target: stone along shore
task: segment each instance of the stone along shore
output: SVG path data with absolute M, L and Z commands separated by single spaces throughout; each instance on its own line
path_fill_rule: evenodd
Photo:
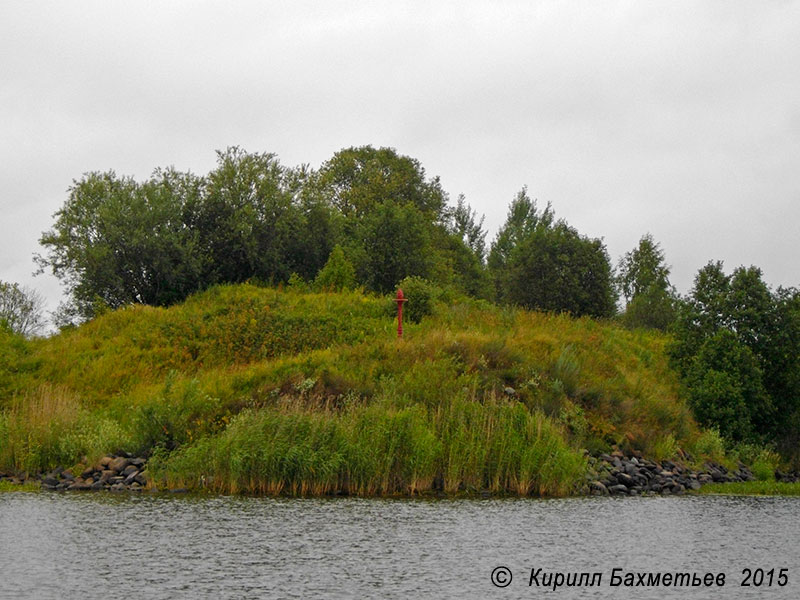
M 730 471 L 722 465 L 711 462 L 706 462 L 701 470 L 695 471 L 678 463 L 667 460 L 659 462 L 646 459 L 638 452 L 626 457 L 622 452 L 615 451 L 610 454 L 601 454 L 597 457 L 589 457 L 590 471 L 587 477 L 589 495 L 682 495 L 688 490 L 698 490 L 704 484 L 749 481 L 755 480 L 753 473 L 745 465 L 740 465 L 737 471 Z
M 19 474 L 5 474 L 0 471 L 0 480 L 5 479 L 16 484 L 21 484 L 33 481 L 40 482 L 42 489 L 54 491 L 65 491 L 104 490 L 116 492 L 127 491 L 134 492 L 141 491 L 147 486 L 147 480 L 144 472 L 146 465 L 146 459 L 127 455 L 107 455 L 100 459 L 97 465 L 83 469 L 77 476 L 72 470 L 58 468 L 50 472 L 32 476 L 25 473 Z

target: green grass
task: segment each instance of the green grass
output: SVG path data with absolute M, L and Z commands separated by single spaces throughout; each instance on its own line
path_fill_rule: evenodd
M 36 492 L 41 491 L 41 485 L 35 482 L 27 482 L 19 484 L 15 484 L 7 480 L 0 480 L 0 493 L 7 492 Z
M 753 495 L 776 496 L 800 496 L 800 482 L 796 483 L 787 483 L 772 481 L 753 481 L 751 482 L 740 482 L 708 484 L 703 486 L 697 493 L 708 495 L 720 494 L 723 495 Z
M 11 357 L 0 366 L 0 469 L 38 471 L 95 462 L 102 454 L 123 450 L 153 457 L 153 476 L 169 484 L 231 492 L 314 494 L 344 492 L 363 495 L 420 493 L 435 489 L 564 496 L 579 490 L 585 468 L 581 450 L 606 451 L 615 446 L 666 459 L 686 448 L 701 459 L 721 452 L 717 437 L 696 427 L 663 351 L 668 338 L 656 332 L 629 331 L 611 322 L 496 307 L 485 302 L 462 299 L 436 306 L 433 315 L 406 325 L 404 338 L 398 341 L 389 299 L 356 292 L 316 293 L 242 285 L 217 286 L 169 309 L 136 306 L 108 313 L 80 327 L 49 338 L 27 342 L 11 336 L 0 336 L 0 356 Z

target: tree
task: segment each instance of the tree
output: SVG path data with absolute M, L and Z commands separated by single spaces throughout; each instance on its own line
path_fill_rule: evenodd
M 576 316 L 610 317 L 615 312 L 615 297 L 609 260 L 605 247 L 600 240 L 584 237 L 562 220 L 556 221 L 549 205 L 541 213 L 527 195 L 524 187 L 512 203 L 507 220 L 499 232 L 490 252 L 489 265 L 500 300 L 529 308 L 558 312 L 568 312 Z
M 201 182 L 199 178 L 169 169 L 158 170 L 142 185 L 127 177 L 120 178 L 112 171 L 104 173 L 90 173 L 72 184 L 67 202 L 56 214 L 56 226 L 42 235 L 40 242 L 47 250 L 47 256 L 36 255 L 41 272 L 48 267 L 66 286 L 72 298 L 73 311 L 85 318 L 92 317 L 99 306 L 115 308 L 131 303 L 163 305 L 178 301 L 200 288 L 202 263 L 197 251 L 196 232 L 187 227 L 184 220 L 187 211 L 199 198 Z
M 440 218 L 445 208 L 446 196 L 437 178 L 426 179 L 425 170 L 416 159 L 401 155 L 393 148 L 375 148 L 369 146 L 351 147 L 339 151 L 321 166 L 315 184 L 325 198 L 345 217 L 355 222 L 366 216 L 384 202 L 391 202 L 397 205 L 411 204 L 428 217 L 435 220 Z
M 675 319 L 676 313 L 677 294 L 669 281 L 669 268 L 665 263 L 663 251 L 649 233 L 640 239 L 637 248 L 625 254 L 618 263 L 616 282 L 626 301 L 625 311 L 622 317 L 624 323 L 631 327 L 645 327 L 666 330 Z
M 288 184 L 294 181 L 286 169 L 281 165 L 273 153 L 248 153 L 236 146 L 223 151 L 218 151 L 217 167 L 206 176 L 203 193 L 191 216 L 190 226 L 197 231 L 201 254 L 204 261 L 204 281 L 208 284 L 223 282 L 241 282 L 255 277 L 266 281 L 286 281 L 294 269 L 287 259 L 287 249 L 293 232 L 300 228 L 301 214 L 293 202 L 293 191 Z
M 334 211 L 337 239 L 356 268 L 358 282 L 373 291 L 386 292 L 394 288 L 399 280 L 407 276 L 428 278 L 436 286 L 449 287 L 474 296 L 486 296 L 488 279 L 483 264 L 486 234 L 476 216 L 461 197 L 454 208 L 447 207 L 448 196 L 442 189 L 438 178 L 428 178 L 424 169 L 416 159 L 401 155 L 395 149 L 365 146 L 343 149 L 323 164 L 318 173 L 309 183 L 305 193 L 325 200 Z
M 351 262 L 347 260 L 341 246 L 336 245 L 331 252 L 329 257 L 325 265 L 319 272 L 315 280 L 315 284 L 317 288 L 335 290 L 352 289 L 355 284 L 355 271 Z
M 118 177 L 113 171 L 88 174 L 72 184 L 66 204 L 57 212 L 55 226 L 39 240 L 47 252 L 36 257 L 40 270 L 49 269 L 66 285 L 72 299 L 58 310 L 58 321 L 66 323 L 93 317 L 106 308 L 114 309 L 134 302 L 165 306 L 185 299 L 188 295 L 216 283 L 241 282 L 252 278 L 283 283 L 293 271 L 311 280 L 324 264 L 333 246 L 336 227 L 329 205 L 306 191 L 307 182 L 314 176 L 304 167 L 289 169 L 281 166 L 273 154 L 252 154 L 234 146 L 218 153 L 217 167 L 204 178 L 170 169 L 158 169 L 142 184 L 129 177 Z
M 671 362 L 677 369 L 688 389 L 695 413 L 701 421 L 717 425 L 730 439 L 776 440 L 796 453 L 798 448 L 790 442 L 798 438 L 797 426 L 800 422 L 800 299 L 795 290 L 780 289 L 774 294 L 763 281 L 760 269 L 753 267 L 738 267 L 730 276 L 724 273 L 722 262 L 711 262 L 698 271 L 691 293 L 681 305 L 674 329 L 674 340 L 668 350 Z M 745 421 L 731 421 L 733 412 Z M 720 423 L 712 423 L 712 417 L 721 419 Z
M 449 213 L 450 224 L 449 228 L 450 232 L 462 239 L 464 243 L 474 254 L 482 264 L 486 258 L 486 253 L 485 240 L 487 233 L 483 227 L 485 216 L 483 215 L 477 221 L 477 214 L 466 202 L 464 195 L 462 193 L 457 199 L 457 204 Z
M 6 327 L 15 334 L 26 337 L 30 337 L 40 332 L 44 326 L 44 300 L 40 293 L 34 290 L 21 287 L 17 284 L 0 281 L 0 327 Z
M 721 329 L 703 343 L 693 361 L 687 376 L 690 404 L 701 425 L 718 428 L 723 436 L 735 441 L 751 440 L 764 433 L 773 416 L 772 402 L 764 387 L 759 358 L 729 330 Z
M 393 290 L 401 279 L 411 276 L 427 277 L 431 269 L 432 259 L 431 232 L 429 223 L 423 213 L 413 205 L 409 204 L 398 205 L 392 202 L 384 202 L 365 217 L 361 230 L 362 251 L 360 263 L 357 267 L 359 278 L 369 289 L 382 293 L 387 293 Z

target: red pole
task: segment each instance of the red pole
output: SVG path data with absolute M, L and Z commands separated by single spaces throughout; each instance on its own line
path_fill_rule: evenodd
M 397 296 L 395 300 L 398 306 L 398 338 L 402 337 L 403 333 L 402 322 L 402 315 L 403 303 L 407 301 L 407 300 L 404 296 L 402 289 L 398 288 Z

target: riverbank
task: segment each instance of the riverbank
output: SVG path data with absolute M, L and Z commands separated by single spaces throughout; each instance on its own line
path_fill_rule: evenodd
M 666 358 L 667 337 L 657 332 L 630 331 L 613 322 L 510 309 L 467 298 L 448 298 L 418 323 L 408 323 L 403 339 L 398 339 L 390 299 L 356 292 L 328 293 L 240 285 L 216 287 L 168 309 L 138 306 L 107 313 L 79 327 L 42 340 L 0 339 L 6 361 L 0 367 L 0 472 L 51 474 L 64 467 L 76 478 L 106 455 L 147 458 L 148 484 L 164 489 L 192 489 L 227 494 L 394 496 L 457 494 L 568 496 L 585 493 L 593 480 L 608 488 L 628 482 L 585 477 L 591 466 L 586 454 L 598 457 L 618 449 L 625 456 L 646 456 L 663 471 L 674 471 L 662 461 L 689 464 L 698 472 L 708 462 L 736 472 L 738 459 L 751 466 L 758 455 L 732 452 L 714 430 L 703 431 L 694 420 Z M 102 484 L 117 485 L 130 475 L 117 472 Z M 774 471 L 773 457 L 766 452 L 760 471 Z M 625 490 L 652 492 L 655 488 L 632 485 Z M 674 485 L 687 486 L 678 473 Z M 89 485 L 98 485 L 95 470 Z
M 775 473 L 778 480 L 758 481 L 750 469 L 740 464 L 737 470 L 731 472 L 723 465 L 707 461 L 699 470 L 668 460 L 657 462 L 646 459 L 638 452 L 628 456 L 620 451 L 588 458 L 587 483 L 575 494 L 586 496 L 682 495 L 688 493 L 739 495 L 800 495 L 800 483 L 797 473 Z M 0 491 L 58 491 L 159 492 L 158 481 L 148 481 L 146 459 L 124 455 L 108 455 L 101 458 L 95 466 L 73 469 L 57 468 L 50 472 L 31 476 L 26 473 L 11 474 L 0 472 Z M 485 497 L 493 495 L 489 490 L 445 494 L 442 489 L 432 489 L 415 494 L 451 497 L 476 495 Z M 180 493 L 191 491 L 185 488 L 164 488 L 160 491 Z M 209 491 L 204 484 L 191 490 L 197 492 Z M 342 495 L 341 490 L 332 495 Z

